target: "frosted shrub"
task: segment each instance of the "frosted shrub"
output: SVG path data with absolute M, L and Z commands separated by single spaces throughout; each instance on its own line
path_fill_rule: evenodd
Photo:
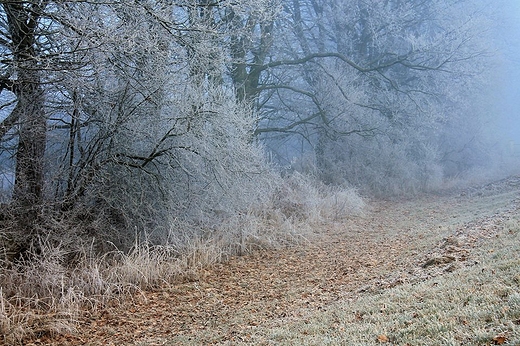
M 274 207 L 278 209 L 286 216 L 292 218 L 308 220 L 311 222 L 318 222 L 323 220 L 340 219 L 350 215 L 355 215 L 361 213 L 365 203 L 353 188 L 345 186 L 328 186 L 320 182 L 313 177 L 294 172 L 284 180 L 284 184 L 280 187 L 275 199 Z
M 420 142 L 421 137 L 416 134 L 415 138 L 409 136 L 406 140 L 398 141 L 388 137 L 369 137 L 351 136 L 328 143 L 324 154 L 322 172 L 322 178 L 333 185 L 349 184 L 355 186 L 369 194 L 381 196 L 393 196 L 405 194 L 412 194 L 437 188 L 442 184 L 443 171 L 439 161 L 438 151 L 435 146 Z M 389 128 L 388 132 L 396 130 Z
M 362 214 L 365 205 L 364 201 L 355 189 L 347 187 L 327 187 L 327 190 L 321 199 L 319 205 L 322 217 L 327 219 L 338 220 L 350 216 Z

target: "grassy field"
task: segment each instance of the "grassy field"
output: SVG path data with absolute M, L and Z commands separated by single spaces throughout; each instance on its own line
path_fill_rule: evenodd
M 231 256 L 223 262 L 200 267 L 184 280 L 158 284 L 121 295 L 114 304 L 107 302 L 86 310 L 80 306 L 65 318 L 51 314 L 30 316 L 25 310 L 19 325 L 41 323 L 45 332 L 35 333 L 17 343 L 25 345 L 124 345 L 145 346 L 168 345 L 402 345 L 520 345 L 520 193 L 520 176 L 499 182 L 443 195 L 429 195 L 406 200 L 371 201 L 363 214 L 344 219 L 314 224 L 313 234 L 308 233 L 305 241 L 289 247 L 259 249 L 243 256 Z M 172 270 L 161 257 L 150 257 L 148 261 L 139 260 L 135 270 L 155 272 L 162 268 Z M 63 328 L 56 324 L 65 319 L 69 323 Z M 7 310 L 0 305 L 0 316 Z
M 286 345 L 374 345 L 384 343 L 399 345 L 520 345 L 520 229 L 516 226 L 483 243 L 481 247 L 475 250 L 478 254 L 478 263 L 420 283 L 406 284 L 374 294 L 365 295 L 353 301 L 342 301 L 329 305 L 322 311 L 314 312 L 297 320 L 283 320 L 273 321 L 242 336 L 242 340 L 229 344 Z M 172 339 L 168 345 L 185 344 L 197 344 L 197 341 Z
M 453 252 L 463 253 L 467 258 L 457 258 L 453 261 L 435 263 L 439 269 L 421 277 L 410 275 L 408 281 L 390 288 L 384 287 L 373 292 L 365 292 L 351 298 L 343 298 L 313 309 L 304 309 L 290 316 L 266 321 L 236 332 L 236 325 L 241 325 L 240 312 L 230 320 L 230 328 L 204 328 L 193 334 L 163 339 L 165 345 L 192 345 L 209 344 L 232 345 L 380 345 L 520 345 L 520 211 L 516 205 L 517 192 L 505 190 L 500 193 L 479 194 L 477 198 L 470 197 L 443 210 L 437 203 L 426 205 L 417 201 L 401 204 L 398 214 L 409 215 L 408 221 L 402 218 L 385 233 L 399 232 L 408 227 L 409 242 L 401 249 L 408 257 L 417 252 L 430 252 L 429 256 L 422 256 L 423 268 L 428 258 L 451 258 L 439 255 L 435 245 L 441 239 L 439 249 L 448 247 L 450 237 L 456 235 L 460 240 L 453 242 L 457 247 L 466 247 Z M 397 211 L 393 210 L 390 217 L 395 217 Z M 154 345 L 157 343 L 142 343 L 141 345 Z

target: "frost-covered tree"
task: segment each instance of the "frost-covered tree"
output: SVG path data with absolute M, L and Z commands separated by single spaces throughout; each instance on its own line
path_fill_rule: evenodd
M 1 2 L 2 90 L 6 96 L 1 121 L 4 167 L 15 166 L 16 171 L 10 206 L 26 234 L 42 229 L 45 217 L 57 213 L 71 213 L 79 222 L 100 220 L 115 227 L 118 243 L 129 243 L 136 230 L 167 234 L 171 219 L 182 219 L 192 222 L 246 209 L 268 198 L 272 179 L 259 146 L 252 139 L 254 124 L 252 109 L 243 97 L 236 97 L 236 90 L 225 72 L 229 66 L 234 66 L 234 50 L 225 42 L 245 28 L 234 24 L 238 15 L 246 16 L 256 11 L 257 3 L 243 1 L 224 6 L 206 1 L 172 2 L 148 1 L 132 3 L 96 0 L 81 2 L 27 1 Z M 110 227 L 104 227 L 100 232 L 109 233 Z M 31 215 L 26 213 L 29 208 L 35 212 Z
M 259 98 L 263 107 L 257 132 L 278 153 L 289 161 L 298 151 L 311 152 L 321 176 L 327 182 L 348 181 L 355 184 L 372 183 L 369 172 L 379 176 L 377 184 L 381 188 L 395 177 L 403 177 L 402 182 L 417 182 L 414 188 L 425 187 L 442 174 L 439 158 L 439 133 L 444 131 L 449 119 L 470 115 L 465 111 L 472 96 L 478 91 L 474 87 L 484 80 L 482 76 L 491 50 L 488 30 L 490 26 L 484 5 L 476 7 L 474 2 L 416 1 L 295 1 L 284 3 L 284 17 L 277 22 L 281 32 L 275 35 L 273 54 L 261 68 L 266 70 Z M 380 155 L 382 149 L 389 149 L 387 153 Z M 385 163 L 390 156 L 396 159 Z M 287 151 L 287 145 L 294 147 Z
M 101 219 L 121 232 L 121 242 L 137 229 L 166 233 L 170 218 L 204 224 L 267 201 L 274 180 L 264 161 L 261 145 L 266 144 L 282 163 L 303 154 L 313 157 L 317 173 L 325 182 L 347 182 L 358 185 L 376 184 L 377 189 L 392 180 L 399 191 L 402 181 L 422 188 L 440 175 L 447 150 L 438 144 L 448 138 L 446 127 L 465 122 L 459 119 L 485 62 L 486 27 L 484 12 L 472 2 L 419 1 L 253 0 L 227 1 L 198 0 L 182 1 L 67 1 L 31 0 L 0 2 L 0 126 L 2 171 L 12 183 L 7 200 L 21 230 L 40 229 L 42 215 L 69 213 L 79 220 Z

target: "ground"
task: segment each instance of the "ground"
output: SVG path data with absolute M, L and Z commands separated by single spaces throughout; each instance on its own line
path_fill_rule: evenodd
M 123 299 L 117 304 L 86 315 L 77 321 L 77 333 L 50 338 L 46 335 L 30 342 L 35 345 L 153 345 L 258 344 L 273 345 L 279 342 L 265 330 L 283 327 L 321 316 L 339 303 L 354 302 L 365 297 L 383 296 L 395 287 L 424 282 L 477 265 L 482 261 L 479 250 L 486 243 L 501 235 L 510 221 L 520 214 L 520 176 L 473 188 L 412 198 L 407 200 L 371 201 L 364 215 L 349 218 L 336 222 L 325 222 L 302 244 L 282 249 L 259 250 L 245 256 L 234 257 L 225 263 L 202 269 L 195 277 L 178 284 L 167 284 L 153 291 L 135 293 L 133 297 Z M 376 343 L 386 343 L 392 341 L 384 334 L 368 337 Z M 355 319 L 363 320 L 363 312 L 356 312 Z M 489 343 L 502 344 L 497 338 Z M 279 344 L 294 344 L 287 340 Z

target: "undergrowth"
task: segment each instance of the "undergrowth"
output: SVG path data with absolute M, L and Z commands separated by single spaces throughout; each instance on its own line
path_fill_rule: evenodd
M 317 183 L 312 179 L 297 173 L 285 180 L 268 202 L 249 210 L 234 213 L 214 222 L 211 226 L 172 219 L 163 243 L 154 243 L 145 235 L 136 233 L 134 244 L 128 251 L 119 250 L 116 245 L 105 239 L 105 244 L 98 245 L 99 241 L 75 233 L 71 225 L 61 220 L 49 222 L 54 228 L 47 232 L 43 231 L 23 256 L 14 260 L 6 258 L 1 261 L 0 286 L 0 330 L 4 344 L 22 344 L 27 340 L 42 337 L 75 332 L 80 317 L 108 305 L 117 304 L 131 294 L 173 283 L 196 279 L 200 269 L 224 261 L 231 256 L 242 255 L 260 248 L 279 248 L 307 241 L 312 238 L 312 225 L 328 219 L 340 219 L 363 211 L 364 203 L 354 190 L 347 188 L 331 188 Z

